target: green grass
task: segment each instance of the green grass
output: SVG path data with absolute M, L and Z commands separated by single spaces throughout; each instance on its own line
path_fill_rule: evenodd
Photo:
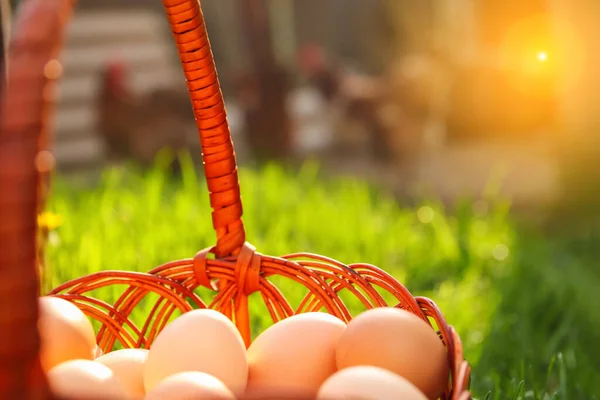
M 474 203 L 466 200 L 453 209 L 446 209 L 437 201 L 426 201 L 415 207 L 401 207 L 388 195 L 359 182 L 339 179 L 327 180 L 321 178 L 315 165 L 307 164 L 298 172 L 287 172 L 275 165 L 258 170 L 240 170 L 247 238 L 263 253 L 277 255 L 300 251 L 320 253 L 347 263 L 368 262 L 384 268 L 407 286 L 414 295 L 425 295 L 435 300 L 463 340 L 467 358 L 474 366 L 472 387 L 475 397 L 482 399 L 592 399 L 600 390 L 600 346 L 597 342 L 600 333 L 600 278 L 593 251 L 600 252 L 599 241 L 570 240 L 520 228 L 510 219 L 508 202 L 485 198 Z M 55 182 L 47 209 L 62 216 L 63 222 L 50 236 L 47 252 L 48 272 L 45 287 L 52 287 L 67 280 L 96 271 L 111 269 L 143 271 L 170 260 L 192 257 L 196 251 L 214 244 L 207 193 L 203 181 L 187 162 L 181 182 L 169 180 L 160 166 L 145 174 L 114 169 L 105 171 L 100 182 L 92 187 L 60 179 Z M 302 296 L 296 285 L 281 281 L 282 291 L 293 300 Z M 259 312 L 253 319 L 255 333 L 268 325 L 268 315 Z M 105 291 L 97 294 L 110 304 L 119 291 Z M 136 318 L 141 321 L 145 310 L 142 306 Z

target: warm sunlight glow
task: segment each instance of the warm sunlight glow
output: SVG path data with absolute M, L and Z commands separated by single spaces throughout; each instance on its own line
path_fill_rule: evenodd
M 547 53 L 542 51 L 540 51 L 539 53 L 538 51 L 537 57 L 538 61 L 543 62 L 547 61 L 548 57 Z

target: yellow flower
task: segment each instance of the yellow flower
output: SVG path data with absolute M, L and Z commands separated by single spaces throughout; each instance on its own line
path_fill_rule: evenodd
M 50 231 L 55 229 L 62 224 L 62 216 L 58 215 L 51 212 L 43 212 L 38 215 L 38 223 L 39 227 L 44 228 Z

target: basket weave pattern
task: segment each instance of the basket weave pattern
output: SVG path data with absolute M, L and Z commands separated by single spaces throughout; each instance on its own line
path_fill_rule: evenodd
M 202 13 L 198 0 L 162 0 L 173 34 L 187 83 L 201 142 L 205 176 L 209 191 L 213 225 L 217 238 L 215 246 L 198 252 L 193 258 L 170 262 L 146 272 L 103 271 L 73 280 L 54 289 L 50 294 L 72 301 L 89 316 L 102 324 L 97 336 L 99 345 L 106 353 L 118 342 L 125 347 L 149 347 L 175 311 L 185 312 L 195 308 L 210 308 L 219 310 L 235 322 L 246 344 L 250 345 L 250 318 L 248 296 L 258 291 L 273 321 L 277 321 L 297 313 L 323 310 L 347 322 L 353 317 L 340 297 L 343 292 L 352 294 L 366 308 L 392 306 L 408 310 L 430 324 L 434 320 L 448 353 L 451 377 L 444 399 L 470 399 L 468 388 L 470 369 L 463 356 L 461 342 L 454 329 L 447 324 L 434 302 L 424 297 L 413 297 L 406 288 L 383 270 L 369 264 L 344 264 L 326 257 L 307 253 L 300 253 L 277 257 L 260 254 L 246 239 L 242 216 L 242 207 L 235 154 L 226 118 L 225 108 Z M 34 161 L 46 144 L 48 120 L 52 112 L 54 83 L 58 77 L 56 62 L 63 39 L 65 28 L 76 0 L 25 0 L 16 22 L 10 55 L 9 85 L 4 97 L 0 129 L 0 241 L 4 244 L 0 256 L 0 398 L 47 399 L 52 398 L 39 362 L 39 339 L 37 328 L 39 283 L 36 254 L 36 219 L 45 185 L 44 166 Z M 308 293 L 295 310 L 268 277 L 283 276 L 306 288 Z M 143 326 L 136 326 L 129 317 L 137 306 L 150 292 L 159 296 Z M 125 285 L 126 289 L 113 305 L 92 297 L 89 292 L 112 285 Z M 217 294 L 206 303 L 194 290 L 200 286 L 213 290 Z M 396 303 L 388 304 L 380 294 L 382 290 L 392 295 Z

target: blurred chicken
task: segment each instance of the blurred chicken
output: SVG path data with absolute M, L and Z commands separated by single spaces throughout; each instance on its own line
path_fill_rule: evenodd
M 382 76 L 370 76 L 343 69 L 327 59 L 322 49 L 315 45 L 305 45 L 299 53 L 299 62 L 301 71 L 311 84 L 318 88 L 322 95 L 339 115 L 341 121 L 360 122 L 367 130 L 367 142 L 371 149 L 371 154 L 376 160 L 389 163 L 406 165 L 411 162 L 421 140 L 434 103 L 434 91 L 430 80 L 434 73 L 432 65 L 426 57 L 418 56 L 404 57 L 391 64 Z M 347 128 L 342 126 L 336 134 L 338 143 L 347 141 Z
M 371 149 L 371 155 L 378 160 L 389 161 L 393 158 L 393 154 L 386 144 L 387 140 L 383 127 L 376 118 L 376 113 L 382 93 L 379 79 L 360 74 L 344 69 L 327 59 L 322 49 L 315 45 L 306 45 L 300 51 L 298 60 L 301 72 L 311 85 L 317 88 L 329 106 L 330 112 L 336 116 L 338 120 L 334 125 L 344 124 L 345 122 L 358 123 L 362 124 L 368 131 L 367 142 Z M 342 150 L 361 146 L 357 142 L 356 135 L 351 136 L 348 125 L 335 130 L 344 132 L 334 132 L 333 147 Z
M 143 96 L 132 91 L 127 84 L 127 74 L 125 64 L 119 60 L 113 60 L 106 65 L 101 77 L 101 88 L 97 104 L 98 110 L 98 130 L 105 143 L 107 155 L 110 161 L 121 161 L 125 159 L 132 159 L 141 165 L 146 167 L 152 164 L 159 151 L 164 148 L 168 148 L 175 152 L 187 149 L 189 128 L 195 122 L 187 91 L 170 88 L 162 88 L 156 89 Z M 174 161 L 173 169 L 178 169 L 178 162 Z

